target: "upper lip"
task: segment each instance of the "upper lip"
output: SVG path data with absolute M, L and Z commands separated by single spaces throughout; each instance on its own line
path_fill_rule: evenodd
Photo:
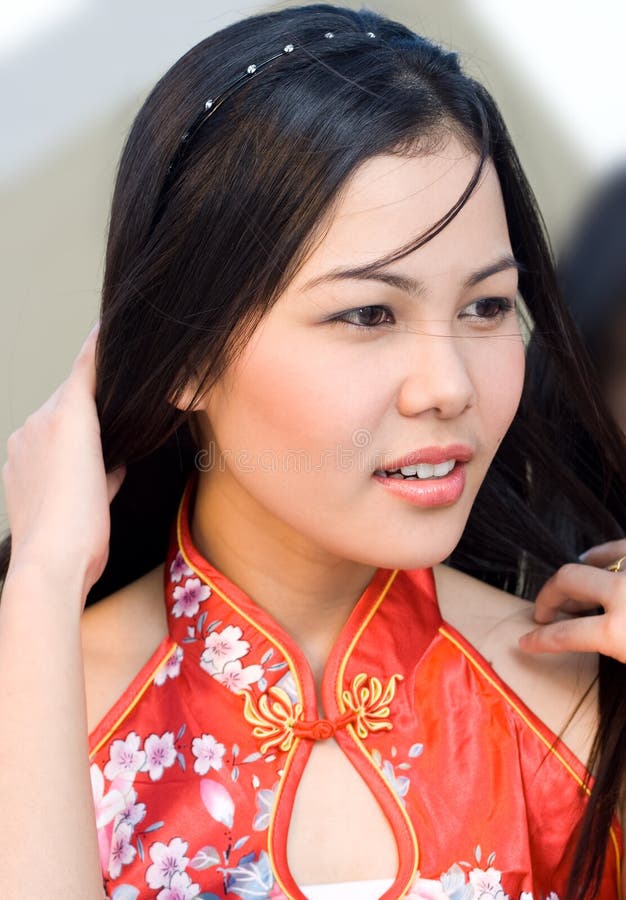
M 416 449 L 388 463 L 386 454 L 382 456 L 381 465 L 377 467 L 376 471 L 392 471 L 405 467 L 412 466 L 422 463 L 436 465 L 452 459 L 458 462 L 468 462 L 473 456 L 473 449 L 465 444 L 453 444 L 445 446 L 433 446 Z

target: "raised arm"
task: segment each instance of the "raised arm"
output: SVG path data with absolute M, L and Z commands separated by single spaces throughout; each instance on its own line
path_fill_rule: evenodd
M 88 590 L 102 572 L 107 559 L 110 527 L 109 504 L 122 482 L 125 469 L 106 475 L 102 458 L 99 425 L 94 401 L 96 328 L 83 345 L 66 382 L 8 439 L 8 460 L 2 472 L 12 539 L 11 558 L 0 604 L 0 868 L 0 897 L 7 900 L 39 896 L 51 900 L 80 896 L 81 900 L 102 900 L 104 894 L 99 858 L 88 761 L 84 676 L 79 622 Z

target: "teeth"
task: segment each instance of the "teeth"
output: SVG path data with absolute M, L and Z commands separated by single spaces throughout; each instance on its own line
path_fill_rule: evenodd
M 401 467 L 401 470 L 377 470 L 374 474 L 391 478 L 411 478 L 424 479 L 444 477 L 451 472 L 455 465 L 456 460 L 449 460 L 435 465 L 422 463 L 410 466 Z

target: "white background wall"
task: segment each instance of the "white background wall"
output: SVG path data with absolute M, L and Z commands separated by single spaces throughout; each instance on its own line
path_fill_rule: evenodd
M 268 5 L 202 0 L 14 0 L 0 14 L 0 278 L 0 467 L 4 461 L 6 438 L 55 388 L 64 377 L 83 338 L 97 316 L 108 211 L 116 163 L 129 125 L 150 87 L 176 58 L 207 34 Z M 484 81 L 499 102 L 557 245 L 588 191 L 605 168 L 626 157 L 625 77 L 622 72 L 626 32 L 626 5 L 620 0 L 554 2 L 491 0 L 379 0 L 368 5 L 460 51 L 466 67 Z M 0 495 L 0 533 L 7 527 Z

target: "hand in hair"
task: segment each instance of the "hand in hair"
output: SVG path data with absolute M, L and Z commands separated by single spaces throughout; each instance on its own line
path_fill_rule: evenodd
M 67 378 L 38 410 L 27 417 L 23 425 L 10 435 L 7 443 L 8 457 L 2 471 L 8 516 L 12 538 L 9 573 L 25 569 L 38 571 L 60 584 L 75 583 L 84 598 L 92 584 L 100 577 L 108 557 L 110 524 L 109 505 L 124 480 L 125 467 L 106 474 L 103 463 L 99 421 L 94 398 L 96 380 L 95 353 L 98 330 L 97 324 L 86 338 Z
M 581 556 L 584 562 L 563 565 L 543 586 L 536 597 L 534 620 L 541 626 L 521 637 L 519 643 L 523 650 L 535 653 L 555 653 L 568 651 L 597 652 L 626 664 L 626 562 L 622 573 L 607 571 L 607 566 L 626 554 L 626 539 L 595 546 Z

